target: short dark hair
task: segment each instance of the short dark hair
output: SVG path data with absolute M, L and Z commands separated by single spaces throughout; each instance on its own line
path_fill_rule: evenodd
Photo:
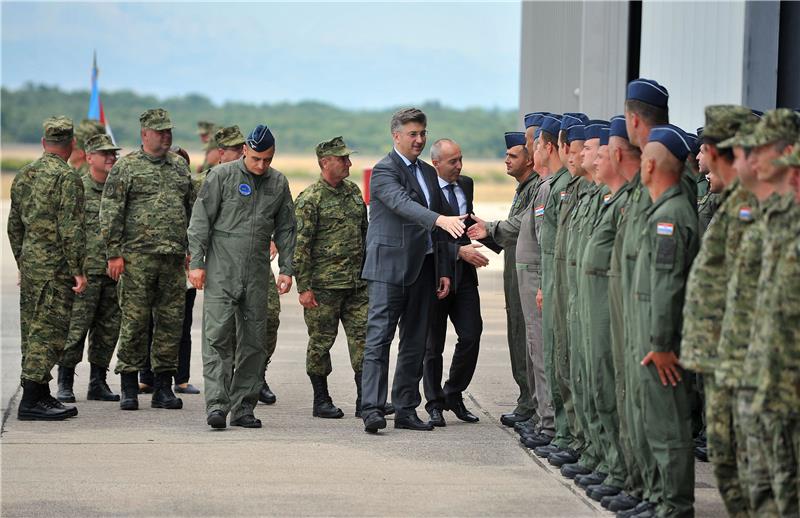
M 557 150 L 559 146 L 559 144 L 558 139 L 549 133 L 550 132 L 543 131 L 541 132 L 540 133 L 540 137 L 544 143 L 549 143 L 553 145 Z
M 733 147 L 724 148 L 720 148 L 716 145 L 720 142 L 720 140 L 703 136 L 703 143 L 709 146 L 713 146 L 716 150 L 719 156 L 725 161 L 730 164 L 733 164 L 734 158 Z
M 566 130 L 560 130 L 559 132 L 557 145 L 558 144 L 559 144 L 563 146 L 567 145 L 567 134 Z
M 412 108 L 401 109 L 393 114 L 391 121 L 390 128 L 392 133 L 399 131 L 402 126 L 411 122 L 422 124 L 423 126 L 427 126 L 427 119 L 425 114 L 421 110 L 412 107 Z
M 669 116 L 668 107 L 663 108 L 651 105 L 635 99 L 629 99 L 625 101 L 625 110 L 636 114 L 645 121 L 645 123 L 652 127 L 658 125 L 669 124 Z

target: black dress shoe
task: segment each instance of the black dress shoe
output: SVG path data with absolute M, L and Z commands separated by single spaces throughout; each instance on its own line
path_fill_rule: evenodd
M 596 501 L 601 502 L 606 497 L 615 496 L 621 492 L 621 489 L 613 486 L 610 486 L 603 484 L 589 486 L 586 490 L 586 494 L 592 499 Z
M 430 418 L 429 422 L 435 427 L 446 427 L 446 422 L 442 414 L 442 409 L 434 408 L 429 411 Z
M 416 414 L 412 414 L 405 417 L 399 417 L 395 418 L 394 425 L 394 429 L 405 429 L 417 431 L 430 431 L 434 429 L 434 425 L 429 422 L 422 422 Z
M 565 477 L 569 479 L 573 479 L 579 475 L 589 475 L 592 471 L 576 462 L 575 463 L 563 464 L 560 469 L 560 473 Z
M 586 489 L 590 486 L 600 485 L 607 478 L 607 474 L 595 471 L 585 475 L 578 475 L 574 478 L 576 485 L 584 489 Z
M 395 414 L 395 408 L 391 402 L 387 402 L 384 407 L 384 413 L 383 411 L 384 416 L 392 415 Z
M 563 451 L 562 449 L 555 445 L 551 443 L 551 444 L 534 448 L 534 452 L 538 457 L 543 458 L 547 458 L 551 455 Z
M 277 399 L 275 394 L 271 390 L 269 386 L 265 381 L 262 386 L 259 392 L 259 401 L 267 405 L 271 405 L 276 403 Z
M 533 416 L 527 420 L 515 423 L 513 427 L 518 433 L 522 433 L 522 429 L 530 430 L 534 430 L 537 424 L 537 420 Z
M 601 500 L 601 504 L 610 511 L 615 512 L 623 511 L 635 508 L 642 500 L 633 496 L 632 496 L 625 492 L 621 492 L 617 496 L 610 498 L 607 504 L 604 503 L 605 499 Z
M 556 467 L 560 467 L 565 464 L 569 464 L 576 463 L 579 459 L 578 453 L 574 450 L 568 448 L 550 455 L 547 462 Z
M 640 514 L 655 511 L 655 504 L 645 500 L 646 501 L 642 501 L 633 508 L 626 510 L 617 512 L 617 518 L 631 518 Z
M 462 400 L 453 402 L 448 405 L 448 409 L 455 414 L 458 419 L 464 422 L 471 423 L 479 422 L 479 418 L 473 414 L 465 407 L 465 406 Z
M 532 417 L 529 415 L 520 414 L 514 412 L 501 415 L 500 422 L 504 425 L 508 427 L 513 427 L 515 423 L 520 422 L 526 421 Z
M 214 410 L 210 412 L 207 418 L 207 424 L 215 429 L 222 429 L 226 428 L 226 417 L 223 411 L 219 410 Z
M 200 394 L 200 390 L 191 384 L 188 383 L 184 386 L 177 384 L 174 385 L 173 389 L 175 393 L 188 394 Z
M 235 420 L 230 421 L 230 426 L 236 426 L 248 428 L 261 428 L 262 426 L 261 421 L 250 414 L 245 414 Z
M 534 449 L 542 446 L 546 446 L 550 444 L 552 440 L 552 437 L 542 434 L 535 434 L 533 435 L 524 435 L 520 437 L 520 442 L 526 447 L 530 449 Z
M 377 412 L 374 412 L 364 418 L 365 432 L 375 434 L 380 430 L 386 428 L 387 423 L 384 417 Z

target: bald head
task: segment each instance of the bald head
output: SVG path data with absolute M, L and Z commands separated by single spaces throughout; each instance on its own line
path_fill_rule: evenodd
M 431 161 L 439 176 L 444 180 L 451 183 L 457 180 L 461 172 L 463 159 L 460 147 L 455 141 L 448 139 L 442 139 L 435 141 L 431 148 Z
M 659 142 L 648 142 L 644 147 L 641 157 L 641 176 L 642 184 L 649 188 L 652 200 L 655 200 L 668 188 L 678 183 L 684 164 L 675 157 L 664 145 Z

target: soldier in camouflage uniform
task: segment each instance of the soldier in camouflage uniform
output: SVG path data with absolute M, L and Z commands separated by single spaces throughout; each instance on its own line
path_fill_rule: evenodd
M 69 163 L 81 176 L 89 173 L 89 165 L 86 159 L 87 153 L 85 149 L 86 142 L 92 137 L 96 135 L 101 135 L 106 133 L 106 129 L 99 121 L 84 119 L 79 124 L 74 130 L 75 146 L 70 156 Z
M 321 178 L 302 192 L 296 200 L 297 240 L 293 262 L 297 278 L 297 287 L 309 336 L 306 359 L 306 370 L 313 388 L 313 416 L 324 418 L 341 418 L 344 412 L 334 405 L 328 391 L 327 378 L 332 370 L 330 354 L 341 321 L 346 333 L 351 363 L 359 396 L 361 392 L 361 381 L 368 305 L 367 284 L 359 277 L 364 255 L 364 246 L 368 223 L 366 208 L 359 187 L 345 178 L 349 175 L 351 151 L 340 136 L 316 145 L 316 153 L 321 171 Z M 360 397 L 355 410 L 360 410 Z
M 705 184 L 698 183 L 698 227 L 701 239 L 720 203 L 719 198 L 724 186 L 718 177 L 715 181 L 706 180 Z M 704 152 L 703 138 L 704 128 L 698 128 L 698 144 L 700 149 L 696 156 L 697 160 L 699 174 L 704 178 L 710 174 L 708 164 L 707 153 Z
M 215 124 L 207 121 L 197 121 L 198 128 L 197 133 L 200 139 L 203 144 L 204 158 L 203 162 L 196 168 L 196 173 L 204 175 L 207 170 L 219 163 L 219 154 L 217 147 L 213 141 L 216 130 Z M 213 156 L 211 158 L 214 160 L 209 160 L 209 156 L 210 152 Z
M 119 282 L 118 293 L 121 312 L 121 321 L 116 370 L 121 376 L 122 392 L 120 407 L 124 410 L 138 410 L 138 373 L 145 365 L 149 321 L 152 317 L 155 322 L 150 356 L 152 369 L 156 376 L 151 404 L 153 408 L 182 409 L 182 401 L 174 395 L 171 384 L 178 362 L 178 353 L 184 315 L 186 281 L 185 270 L 187 247 L 186 229 L 195 194 L 188 167 L 184 159 L 169 151 L 172 143 L 172 124 L 166 109 L 149 109 L 140 116 L 142 147 L 119 160 L 109 173 L 100 206 L 100 223 L 105 244 L 109 276 Z
M 58 420 L 77 415 L 76 407 L 66 407 L 49 394 L 50 372 L 62 353 L 67 338 L 74 295 L 82 293 L 87 286 L 83 270 L 85 251 L 83 185 L 77 173 L 66 164 L 74 144 L 72 121 L 63 116 L 44 120 L 42 144 L 45 152 L 42 157 L 22 169 L 15 178 L 11 188 L 11 208 L 8 221 L 8 234 L 12 250 L 20 272 L 20 304 L 22 340 L 22 380 L 23 394 L 18 409 L 18 418 L 22 420 Z
M 101 199 L 106 178 L 116 161 L 119 147 L 115 146 L 108 135 L 100 134 L 87 139 L 85 146 L 89 168 L 88 174 L 82 175 L 85 205 L 86 260 L 84 267 L 88 282 L 87 289 L 76 297 L 73 305 L 68 337 L 63 354 L 59 362 L 58 377 L 59 388 L 57 398 L 64 402 L 74 402 L 73 383 L 76 365 L 82 360 L 85 340 L 89 338 L 88 357 L 91 367 L 87 400 L 119 401 L 119 396 L 112 393 L 106 382 L 106 374 L 119 337 L 120 313 L 117 297 L 117 283 L 106 274 L 105 245 L 101 238 L 99 215 Z
M 253 416 L 259 391 L 263 384 L 263 370 L 266 359 L 264 340 L 267 322 L 266 308 L 268 297 L 269 244 L 273 231 L 280 256 L 279 293 L 286 293 L 291 287 L 293 270 L 291 259 L 295 244 L 295 227 L 294 208 L 287 180 L 283 174 L 270 167 L 275 151 L 274 137 L 266 126 L 260 124 L 247 136 L 243 158 L 214 167 L 206 179 L 194 207 L 188 232 L 191 255 L 189 280 L 196 289 L 206 289 L 203 312 L 203 353 L 207 423 L 213 428 L 226 428 L 227 413 L 231 413 L 230 425 L 251 428 L 261 428 L 261 421 Z M 229 338 L 235 331 L 236 340 L 233 344 Z

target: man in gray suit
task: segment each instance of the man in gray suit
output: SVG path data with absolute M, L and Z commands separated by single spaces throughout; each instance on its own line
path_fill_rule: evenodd
M 429 310 L 435 296 L 441 299 L 448 295 L 455 259 L 450 252 L 447 233 L 455 239 L 464 234 L 464 216 L 448 216 L 434 168 L 418 158 L 426 145 L 426 115 L 415 107 L 398 111 L 393 116 L 390 125 L 395 149 L 374 166 L 370 186 L 370 222 L 366 239 L 366 254 L 362 277 L 368 281 L 369 306 L 362 380 L 362 413 L 366 431 L 373 434 L 386 427 L 383 411 L 387 397 L 390 346 L 399 320 L 400 341 L 392 390 L 392 400 L 396 410 L 395 427 L 414 430 L 433 430 L 432 424 L 419 420 L 415 410 L 421 401 L 419 390 L 426 344 Z

